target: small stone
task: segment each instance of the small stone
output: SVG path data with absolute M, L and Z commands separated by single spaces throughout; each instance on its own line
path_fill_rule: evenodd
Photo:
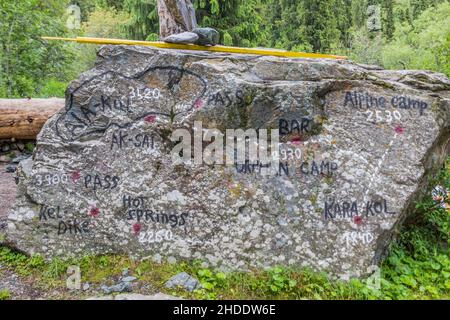
M 22 154 L 18 156 L 11 160 L 13 161 L 10 162 L 18 164 L 19 163 L 24 160 L 28 159 L 31 155 L 29 154 Z
M 121 293 L 122 292 L 132 292 L 132 286 L 130 282 L 121 282 L 121 283 L 111 286 L 108 288 L 110 293 L 117 292 Z
M 6 153 L 7 152 L 11 150 L 10 146 L 8 145 L 4 145 L 1 147 L 1 151 Z
M 111 292 L 111 291 L 110 287 L 106 286 L 107 285 L 103 285 L 99 288 L 106 294 L 110 294 Z
M 126 277 L 127 276 L 129 275 L 129 269 L 128 268 L 124 268 L 122 271 L 122 276 Z
M 184 33 L 174 34 L 169 36 L 163 39 L 163 41 L 168 43 L 183 44 L 192 44 L 196 43 L 199 39 L 199 37 L 196 33 L 190 32 L 182 32 Z
M 83 286 L 83 291 L 85 291 L 89 290 L 90 286 L 90 284 L 88 283 L 84 283 Z
M 114 300 L 114 297 L 112 296 L 104 296 L 102 297 L 94 297 L 88 298 L 85 300 Z
M 185 272 L 183 272 L 174 276 L 167 281 L 165 285 L 167 289 L 168 288 L 173 289 L 178 287 L 182 287 L 188 291 L 191 292 L 201 287 L 200 282 L 195 278 L 191 276 Z
M 161 264 L 162 260 L 162 256 L 159 254 L 155 254 L 152 259 L 153 261 L 159 264 Z
M 0 162 L 2 162 L 7 163 L 11 161 L 9 157 L 3 155 L 1 156 L 0 157 Z
M 17 142 L 19 143 L 16 143 L 16 145 L 18 149 L 18 150 L 22 151 L 25 150 L 25 144 L 21 142 Z
M 171 256 L 167 258 L 167 262 L 170 264 L 176 264 L 176 258 L 172 256 Z
M 6 170 L 6 172 L 10 173 L 14 173 L 16 171 L 17 167 L 16 165 L 8 165 L 5 170 Z
M 278 217 L 277 219 L 277 223 L 281 226 L 286 226 L 288 225 L 288 221 L 284 218 L 282 217 Z
M 151 295 L 131 294 L 120 294 L 115 297 L 115 300 L 183 300 L 180 298 L 168 295 L 161 293 L 156 293 L 158 294 Z
M 212 28 L 194 28 L 193 33 L 197 34 L 199 39 L 197 39 L 199 40 L 195 43 L 199 45 L 205 45 L 203 46 L 209 45 L 213 46 L 218 44 L 220 40 L 220 35 L 218 31 Z
M 122 282 L 132 282 L 136 280 L 137 278 L 133 276 L 128 276 L 124 278 L 123 277 Z

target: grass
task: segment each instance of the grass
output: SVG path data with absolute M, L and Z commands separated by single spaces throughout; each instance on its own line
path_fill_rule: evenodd
M 3 289 L 5 290 L 0 290 L 0 300 L 8 300 L 10 298 L 10 294 L 8 289 Z
M 380 289 L 376 290 L 365 281 L 355 279 L 347 282 L 331 280 L 325 273 L 315 273 L 309 270 L 278 267 L 267 270 L 254 270 L 250 272 L 235 272 L 226 274 L 201 267 L 201 261 L 176 263 L 178 264 L 157 263 L 150 260 L 136 261 L 126 256 L 87 256 L 80 259 L 63 261 L 58 258 L 46 263 L 40 256 L 29 257 L 4 247 L 0 247 L 0 263 L 13 270 L 21 276 L 30 279 L 41 289 L 58 289 L 64 294 L 69 293 L 66 288 L 67 268 L 71 265 L 80 266 L 83 283 L 88 281 L 91 285 L 108 284 L 117 281 L 124 268 L 129 269 L 130 274 L 137 276 L 140 284 L 148 284 L 154 292 L 161 292 L 187 298 L 200 299 L 248 299 L 252 300 L 267 299 L 450 299 L 450 212 L 440 206 L 432 198 L 430 189 L 428 195 L 417 204 L 417 213 L 405 222 L 398 239 L 392 244 L 389 256 L 380 267 L 379 279 Z M 183 271 L 196 277 L 201 281 L 203 289 L 190 293 L 180 289 L 172 290 L 164 287 L 164 283 L 172 276 Z M 450 170 L 442 170 L 430 185 L 440 185 L 450 190 Z M 9 291 L 0 291 L 0 299 L 9 299 Z M 447 169 L 450 163 L 449 157 Z

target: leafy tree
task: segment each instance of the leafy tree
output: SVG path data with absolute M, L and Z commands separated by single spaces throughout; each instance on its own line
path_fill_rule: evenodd
M 327 0 L 305 0 L 301 2 L 302 5 L 299 14 L 302 24 L 301 28 L 304 39 L 311 45 L 314 52 L 326 52 L 336 44 L 339 38 L 339 32 L 337 29 L 337 21 L 333 12 L 333 8 L 336 2 Z
M 384 14 L 383 17 L 383 22 L 384 28 L 383 26 L 383 31 L 385 35 L 388 39 L 392 39 L 395 30 L 394 19 L 394 0 L 384 0 L 383 3 Z
M 64 36 L 66 32 L 64 18 L 67 2 L 55 0 L 40 1 L 36 0 L 24 0 L 22 1 L 0 1 L 0 8 L 0 95 L 7 97 L 24 97 L 38 94 L 48 78 L 52 78 L 62 81 L 67 81 L 67 71 L 73 56 L 67 45 L 61 42 L 44 42 L 40 37 L 46 35 Z
M 410 2 L 411 8 L 412 18 L 414 19 L 418 18 L 421 13 L 429 8 L 433 6 L 437 6 L 438 4 L 442 2 L 442 0 L 411 0 L 411 4 Z
M 373 37 L 369 32 L 366 27 L 363 27 L 358 29 L 352 33 L 352 39 L 348 54 L 350 58 L 355 61 L 367 64 L 381 65 L 382 61 L 381 59 L 382 39 L 379 37 Z
M 341 46 L 345 47 L 349 47 L 351 39 L 351 29 L 353 25 L 353 21 L 352 2 L 351 0 L 336 0 L 335 7 L 335 11 L 337 22 L 337 26 L 339 30 L 340 34 L 339 38 Z
M 97 0 L 95 1 L 97 5 L 104 9 L 114 9 L 118 11 L 119 11 L 123 10 L 124 6 L 124 1 L 122 0 Z
M 366 25 L 367 17 L 367 13 L 368 0 L 359 0 L 355 1 L 351 1 L 351 8 L 352 12 L 353 24 L 354 28 L 357 29 L 362 27 Z
M 159 30 L 159 20 L 156 0 L 125 0 L 123 3 L 123 8 L 130 16 L 129 23 L 125 27 L 128 38 L 138 40 L 155 40 L 158 38 Z
M 265 34 L 264 21 L 263 17 L 265 8 L 261 0 L 194 0 L 193 3 L 195 7 L 199 25 L 203 27 L 212 27 L 218 30 L 221 34 L 221 42 L 226 45 L 247 46 L 256 46 L 262 43 L 266 44 L 267 42 Z
M 81 20 L 83 21 L 87 21 L 88 18 L 90 13 L 95 9 L 96 3 L 95 1 L 89 0 L 72 0 L 68 1 L 65 2 L 68 2 L 67 5 L 73 4 L 78 6 L 80 7 L 81 15 Z
M 196 7 L 199 26 L 216 28 L 221 33 L 221 43 L 227 45 L 255 47 L 260 46 L 292 50 L 339 53 L 348 55 L 355 61 L 381 65 L 387 68 L 408 68 L 436 70 L 450 74 L 449 68 L 449 0 L 191 0 Z M 37 95 L 50 95 L 64 87 L 65 83 L 92 65 L 97 47 L 70 43 L 41 41 L 41 35 L 67 36 L 90 36 L 147 40 L 158 40 L 159 26 L 156 0 L 2 0 L 0 4 L 0 97 L 15 97 Z M 65 28 L 65 10 L 69 4 L 79 4 L 82 12 L 82 30 L 70 31 Z M 367 29 L 367 7 L 374 4 L 381 6 L 382 33 L 370 33 Z
M 394 35 L 394 39 L 383 48 L 383 66 L 390 68 L 401 68 L 426 69 L 440 71 L 450 75 L 450 28 L 444 26 L 450 26 L 450 2 L 443 2 L 435 7 L 433 6 L 423 12 L 411 25 L 404 23 L 398 25 Z
M 86 36 L 95 37 L 101 37 L 122 38 L 126 37 L 126 33 L 125 29 L 128 25 L 130 20 L 130 16 L 126 12 L 122 11 L 117 11 L 113 8 L 104 7 L 97 7 L 94 11 L 90 13 L 89 17 L 87 22 L 83 23 L 83 30 Z

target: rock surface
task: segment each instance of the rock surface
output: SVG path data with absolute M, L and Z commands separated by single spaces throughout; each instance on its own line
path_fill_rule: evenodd
M 172 277 L 167 281 L 165 285 L 167 288 L 174 289 L 181 287 L 190 292 L 200 288 L 201 286 L 198 280 L 185 272 L 182 272 Z
M 136 47 L 107 46 L 100 49 L 97 65 L 71 84 L 67 91 L 66 108 L 49 120 L 39 135 L 33 158 L 22 161 L 18 169 L 19 185 L 16 203 L 8 218 L 7 240 L 10 245 L 30 254 L 40 253 L 46 257 L 112 253 L 124 253 L 139 257 L 155 256 L 202 260 L 209 266 L 224 269 L 243 269 L 272 266 L 280 264 L 324 270 L 345 278 L 368 274 L 383 257 L 397 227 L 411 210 L 427 182 L 427 176 L 439 167 L 449 152 L 450 82 L 444 75 L 423 71 L 390 71 L 345 61 L 281 58 L 164 50 Z M 215 128 L 224 133 L 226 129 L 272 129 L 280 134 L 280 164 L 272 169 L 276 174 L 263 174 L 265 168 L 257 163 L 232 165 L 172 163 L 171 151 L 176 143 L 170 140 L 171 133 L 179 127 L 193 133 L 194 121 L 202 121 L 203 128 Z
M 193 44 L 197 42 L 199 38 L 199 37 L 196 33 L 190 32 L 185 32 L 177 34 L 171 35 L 163 39 L 163 41 L 168 43 L 183 44 Z
M 198 41 L 197 39 L 196 44 L 206 46 L 211 45 L 213 46 L 218 44 L 220 40 L 220 35 L 218 31 L 212 28 L 194 28 L 191 33 L 195 33 L 198 37 Z
M 27 279 L 21 277 L 11 270 L 0 264 L 0 292 L 4 291 L 8 292 L 10 296 L 8 299 L 15 300 L 33 300 L 41 298 L 45 296 L 45 293 L 40 288 L 36 288 L 35 284 L 31 281 Z
M 131 294 L 121 294 L 114 296 L 106 296 L 92 297 L 85 300 L 183 300 L 180 298 L 168 295 L 162 293 L 158 293 L 153 295 Z
M 131 292 L 132 292 L 132 286 L 130 282 L 121 282 L 119 283 L 111 286 L 107 286 L 105 285 L 101 286 L 101 290 L 106 294 L 114 293 Z
M 6 165 L 0 163 L 0 182 L 1 180 L 0 187 L 0 238 L 4 237 L 3 236 L 3 232 L 6 227 L 6 222 L 7 216 L 10 212 L 16 197 L 16 186 L 15 182 L 14 175 L 6 171 Z

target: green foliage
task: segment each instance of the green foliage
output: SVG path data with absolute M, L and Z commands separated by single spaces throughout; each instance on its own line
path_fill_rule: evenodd
M 35 0 L 26 0 L 22 1 L 0 1 L 0 92 L 3 97 L 27 97 L 39 94 L 46 81 L 51 78 L 66 82 L 68 69 L 73 56 L 67 44 L 60 42 L 47 43 L 39 38 L 44 35 L 65 35 L 64 17 L 66 1 L 54 0 L 43 1 Z
M 269 276 L 268 287 L 272 293 L 276 293 L 284 291 L 288 292 L 295 288 L 297 281 L 290 278 L 289 273 L 284 269 L 280 267 L 276 267 L 268 271 Z
M 221 43 L 228 45 L 243 46 L 247 47 L 260 45 L 265 43 L 264 17 L 265 13 L 265 8 L 261 0 L 194 0 L 193 3 L 196 8 L 199 25 L 203 27 L 212 27 L 218 30 L 221 34 Z
M 62 275 L 66 273 L 67 269 L 71 264 L 66 261 L 64 261 L 59 258 L 54 258 L 46 267 L 44 273 L 43 272 L 44 277 L 53 279 L 58 278 Z
M 35 148 L 35 144 L 31 142 L 29 142 L 25 144 L 25 149 L 30 152 L 33 152 Z
M 216 291 L 219 289 L 226 289 L 227 285 L 227 276 L 224 272 L 219 272 L 215 273 L 215 272 L 208 269 L 199 269 L 196 273 L 201 285 L 201 289 L 198 289 L 195 293 L 197 297 L 210 300 L 213 299 L 217 299 L 217 295 Z
M 392 40 L 395 29 L 394 16 L 394 1 L 392 0 L 383 0 L 383 32 L 388 40 Z
M 448 255 L 435 253 L 419 258 L 415 258 L 407 254 L 402 249 L 395 248 L 386 263 L 387 268 L 383 268 L 383 280 L 382 284 L 386 297 L 392 299 L 423 299 L 425 298 L 438 299 L 448 298 L 450 291 L 450 261 Z
M 125 27 L 125 31 L 128 38 L 138 40 L 145 40 L 149 35 L 154 34 L 159 34 L 159 27 L 157 5 L 157 0 L 124 0 L 123 5 L 124 11 L 129 14 L 130 18 Z
M 49 79 L 44 85 L 41 89 L 40 93 L 37 97 L 43 98 L 60 97 L 64 97 L 65 91 L 67 87 L 67 83 L 65 82 L 61 82 L 55 79 Z
M 388 68 L 396 68 L 425 69 L 439 71 L 450 75 L 450 3 L 444 2 L 435 7 L 431 7 L 422 13 L 410 24 L 406 23 L 398 24 L 392 41 L 386 44 L 382 51 L 383 61 L 383 65 Z
M 9 266 L 14 267 L 17 272 L 22 276 L 26 276 L 30 275 L 33 269 L 43 266 L 43 260 L 39 256 L 31 258 L 30 259 L 24 255 L 20 253 L 11 250 L 10 248 L 0 247 L 0 263 L 5 264 Z
M 7 289 L 2 289 L 4 290 L 0 290 L 0 300 L 6 300 L 10 299 L 11 296 L 9 290 Z
M 27 257 L 24 255 L 17 252 L 11 250 L 11 249 L 4 247 L 0 247 L 0 260 L 1 262 L 9 265 L 15 267 L 22 265 L 27 262 Z
M 208 269 L 199 269 L 197 273 L 199 280 L 202 285 L 203 288 L 207 290 L 212 290 L 215 288 L 219 287 L 223 287 L 226 276 L 225 274 L 221 272 L 217 273 L 214 273 Z
M 393 246 L 390 257 L 386 261 L 383 270 L 383 285 L 387 297 L 394 299 L 416 299 L 429 298 L 436 299 L 449 298 L 450 290 L 450 212 L 441 206 L 430 196 L 431 190 L 429 189 L 425 198 L 416 204 L 417 213 L 407 221 L 399 239 Z M 450 158 L 448 158 L 446 169 L 442 170 L 439 175 L 430 181 L 430 186 L 440 185 L 450 191 Z M 450 198 L 445 201 L 450 205 Z
M 223 44 L 227 46 L 232 46 L 233 44 L 233 39 L 231 35 L 227 32 L 225 32 L 223 36 Z
M 288 0 L 193 0 L 200 26 L 216 28 L 221 33 L 221 44 L 248 47 L 271 47 L 301 51 L 343 54 L 358 62 L 380 65 L 392 69 L 429 69 L 450 75 L 449 51 L 450 45 L 450 2 L 445 0 Z M 40 39 L 41 35 L 64 36 L 86 36 L 133 39 L 155 41 L 159 39 L 157 0 L 73 0 L 31 0 L 17 1 L 7 0 L 0 3 L 0 98 L 64 96 L 64 86 L 84 71 L 92 67 L 96 57 L 97 46 L 58 42 L 47 42 Z M 65 9 L 70 2 L 81 6 L 82 20 L 82 30 L 70 31 L 65 28 Z M 382 32 L 369 32 L 367 28 L 367 6 L 373 4 L 381 5 Z
M 123 11 L 117 11 L 116 9 L 98 7 L 90 13 L 87 21 L 83 25 L 83 29 L 85 36 L 94 37 L 126 38 L 127 34 L 126 29 L 129 25 L 131 21 L 131 18 L 129 14 Z
M 352 39 L 350 48 L 345 52 L 352 60 L 367 64 L 374 64 L 379 65 L 382 63 L 380 51 L 382 47 L 382 41 L 381 37 L 371 37 L 370 32 L 365 28 L 361 28 L 352 32 Z

